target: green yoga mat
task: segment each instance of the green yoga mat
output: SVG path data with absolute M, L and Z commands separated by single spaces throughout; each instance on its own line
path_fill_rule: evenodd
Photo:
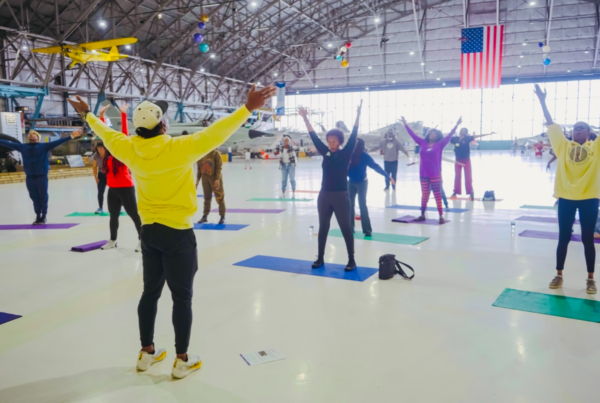
M 402 235 L 379 233 L 372 233 L 372 237 L 367 237 L 359 233 L 354 234 L 355 239 L 360 239 L 381 242 L 410 245 L 416 245 L 427 240 L 427 237 L 419 237 Z M 339 237 L 343 237 L 340 229 L 334 229 L 329 231 L 329 236 Z
M 493 306 L 511 309 L 579 320 L 600 323 L 600 302 L 595 300 L 570 297 L 517 290 L 506 288 L 494 303 Z
M 274 202 L 306 202 L 314 200 L 312 199 L 298 199 L 278 198 L 253 198 L 248 200 L 249 201 L 253 201 Z
M 542 206 L 528 205 L 524 205 L 519 208 L 524 209 L 534 209 L 551 210 L 556 210 L 556 207 L 552 206 Z
M 106 217 L 110 216 L 109 213 L 104 212 L 99 214 L 93 213 L 89 213 L 83 212 L 85 213 L 78 212 L 76 212 L 65 216 L 68 217 L 90 217 L 99 216 Z M 121 216 L 125 216 L 127 214 L 123 212 L 120 213 Z

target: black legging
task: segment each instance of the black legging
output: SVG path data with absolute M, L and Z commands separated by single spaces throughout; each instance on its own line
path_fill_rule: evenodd
M 560 198 L 558 204 L 559 236 L 559 240 L 557 250 L 557 270 L 563 270 L 567 254 L 568 245 L 571 239 L 573 225 L 575 218 L 577 209 L 579 209 L 579 216 L 586 263 L 588 273 L 594 273 L 596 255 L 594 241 L 594 231 L 598 215 L 599 199 L 571 200 Z
M 318 235 L 318 258 L 324 257 L 326 243 L 330 226 L 330 222 L 333 214 L 335 213 L 336 219 L 343 235 L 346 245 L 349 258 L 354 258 L 354 239 L 351 226 L 350 217 L 350 203 L 347 191 L 327 191 L 321 190 L 318 197 L 319 232 Z
M 109 188 L 107 199 L 110 218 L 110 236 L 112 241 L 116 241 L 119 224 L 119 218 L 121 211 L 121 205 L 123 207 L 134 223 L 139 237 L 141 228 L 141 221 L 137 209 L 137 205 L 135 193 L 135 187 L 120 188 Z
M 99 208 L 102 209 L 103 207 L 104 197 L 105 191 L 107 184 L 106 174 L 99 172 L 98 173 L 98 181 L 97 185 L 98 195 L 97 194 Z

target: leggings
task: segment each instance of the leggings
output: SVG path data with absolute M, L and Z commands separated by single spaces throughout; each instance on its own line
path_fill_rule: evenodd
M 106 174 L 99 172 L 98 173 L 98 182 L 97 186 L 98 194 L 98 204 L 100 209 L 104 208 L 103 207 L 104 197 L 105 191 L 107 184 Z
M 556 269 L 559 271 L 563 270 L 567 254 L 568 246 L 571 239 L 573 225 L 578 208 L 586 264 L 588 273 L 594 273 L 596 255 L 593 235 L 596 222 L 598 215 L 599 199 L 575 200 L 571 200 L 560 198 L 558 204 L 559 236 L 559 240 L 557 250 L 557 265 Z
M 428 177 L 420 177 L 422 192 L 422 201 L 421 212 L 423 216 L 426 210 L 429 197 L 431 189 L 433 191 L 434 197 L 436 201 L 438 211 L 441 217 L 443 214 L 442 204 L 441 185 L 442 181 L 441 177 L 430 178 Z
M 107 199 L 109 213 L 110 215 L 110 238 L 113 242 L 117 240 L 117 236 L 119 224 L 119 218 L 121 211 L 121 207 L 123 207 L 134 223 L 139 237 L 141 230 L 141 221 L 138 213 L 135 192 L 135 187 L 120 188 L 109 188 Z
M 327 191 L 321 190 L 318 197 L 319 232 L 318 235 L 318 258 L 324 257 L 325 247 L 330 226 L 330 222 L 333 214 L 335 213 L 336 219 L 344 238 L 349 259 L 354 258 L 354 239 L 351 226 L 350 215 L 350 203 L 348 191 Z

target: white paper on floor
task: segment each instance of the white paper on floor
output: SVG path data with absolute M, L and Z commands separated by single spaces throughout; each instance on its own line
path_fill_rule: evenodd
M 262 351 L 239 354 L 249 366 L 257 365 L 285 359 L 285 358 L 280 352 L 275 349 L 267 349 Z

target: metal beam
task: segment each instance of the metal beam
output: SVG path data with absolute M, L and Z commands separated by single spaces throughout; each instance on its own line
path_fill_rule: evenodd
M 416 9 L 415 0 L 412 0 L 413 16 L 414 16 L 415 30 L 417 36 L 417 40 L 419 52 L 421 63 L 421 67 L 423 79 L 425 79 L 425 74 L 424 61 L 422 48 L 419 28 Z

